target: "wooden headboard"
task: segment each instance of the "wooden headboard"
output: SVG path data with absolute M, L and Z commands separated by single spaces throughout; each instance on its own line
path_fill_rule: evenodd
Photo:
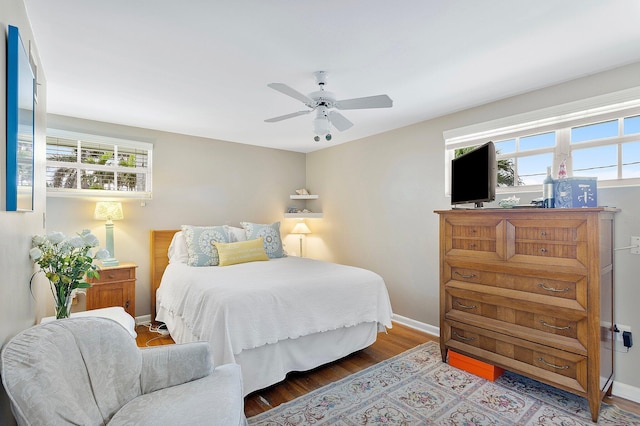
M 156 311 L 156 292 L 160 284 L 163 273 L 169 262 L 168 255 L 168 249 L 174 235 L 174 234 L 180 230 L 151 230 L 150 239 L 151 276 L 151 297 L 150 301 L 151 307 L 151 322 L 155 321 Z

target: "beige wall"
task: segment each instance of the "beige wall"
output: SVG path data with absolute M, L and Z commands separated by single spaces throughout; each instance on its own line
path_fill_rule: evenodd
M 153 143 L 153 199 L 146 201 L 144 208 L 139 200 L 123 200 L 124 220 L 115 222 L 114 235 L 116 256 L 121 261 L 132 261 L 138 265 L 136 292 L 136 316 L 148 315 L 150 311 L 150 294 L 149 233 L 151 229 L 177 229 L 183 224 L 202 225 L 227 225 L 240 226 L 239 221 L 250 221 L 262 223 L 282 222 L 281 229 L 286 244 L 290 242 L 286 237 L 293 223 L 284 219 L 283 214 L 289 204 L 289 195 L 305 184 L 305 158 L 304 154 L 129 127 L 59 116 L 49 115 L 48 126 L 52 128 L 99 134 L 104 136 L 125 138 Z M 96 199 L 47 197 L 47 230 L 74 233 L 86 228 L 91 229 L 104 245 L 105 236 L 104 223 L 92 219 Z M 296 240 L 286 248 L 295 248 Z
M 444 150 L 443 131 L 632 87 L 640 86 L 640 63 L 629 66 L 442 117 L 397 130 L 315 152 L 307 155 L 307 185 L 320 195 L 319 203 L 325 215 L 324 219 L 313 224 L 313 234 L 308 237 L 308 253 L 314 257 L 369 268 L 381 274 L 387 283 L 394 313 L 435 326 L 439 323 L 438 217 L 432 211 L 450 208 L 449 199 L 444 196 Z M 631 326 L 633 331 L 640 332 L 640 312 L 637 307 L 640 291 L 637 278 L 640 274 L 640 256 L 631 255 L 628 250 L 616 252 L 616 286 L 617 323 Z M 619 207 L 623 210 L 618 216 L 616 234 L 619 246 L 629 245 L 629 235 L 640 235 L 640 188 L 603 189 L 599 191 L 599 204 Z M 640 388 L 640 371 L 635 366 L 640 363 L 640 350 L 634 347 L 629 354 L 618 354 L 616 360 L 618 368 L 617 381 Z M 540 196 L 540 194 L 519 195 L 524 202 Z
M 20 331 L 34 324 L 36 306 L 29 290 L 29 282 L 33 269 L 28 253 L 31 246 L 31 235 L 43 232 L 43 216 L 45 208 L 44 186 L 42 165 L 45 153 L 44 132 L 46 117 L 46 83 L 41 66 L 38 77 L 40 93 L 39 102 L 36 108 L 35 197 L 35 208 L 33 212 L 5 212 L 5 175 L 6 153 L 5 149 L 6 121 L 6 42 L 0 43 L 0 117 L 0 158 L 0 206 L 0 347 Z M 18 27 L 24 45 L 28 52 L 30 41 L 34 47 L 34 56 L 39 64 L 31 29 L 22 0 L 0 0 L 0 27 L 6 40 L 8 24 Z M 10 411 L 4 388 L 0 388 L 0 424 L 13 424 L 13 418 Z M 39 288 L 35 288 L 35 294 L 39 295 Z

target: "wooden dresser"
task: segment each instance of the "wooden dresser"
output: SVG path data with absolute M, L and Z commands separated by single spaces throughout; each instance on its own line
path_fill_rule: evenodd
M 533 209 L 517 208 L 437 211 L 440 217 L 440 340 L 442 359 L 446 362 L 448 348 L 455 351 L 582 396 L 588 399 L 593 421 L 597 420 L 601 399 L 610 392 L 613 381 L 613 290 L 613 232 L 615 209 L 596 208 L 574 209 Z
M 93 286 L 87 289 L 86 308 L 88 310 L 117 306 L 122 306 L 131 316 L 135 318 L 135 294 L 136 272 L 137 265 L 131 262 L 122 262 L 117 266 L 104 266 L 99 269 L 100 279 L 86 280 Z

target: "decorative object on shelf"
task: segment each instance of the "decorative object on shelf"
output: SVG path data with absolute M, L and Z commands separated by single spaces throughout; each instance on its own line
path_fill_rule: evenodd
M 302 240 L 304 235 L 312 233 L 304 221 L 301 221 L 296 224 L 291 232 L 291 234 L 298 234 L 299 236 L 300 252 L 300 257 L 305 257 L 303 256 L 302 245 Z
M 298 189 L 295 191 L 297 195 L 310 195 L 310 194 L 306 188 L 301 188 L 303 189 Z
M 520 200 L 520 199 L 514 196 L 500 200 L 499 203 L 498 203 L 500 207 L 505 208 L 513 208 L 513 207 L 518 205 Z
M 295 207 L 290 207 L 287 209 L 287 213 L 314 213 L 306 208 L 302 209 Z
M 97 202 L 94 214 L 94 219 L 99 220 L 106 220 L 105 229 L 106 227 L 106 248 L 110 255 L 108 259 L 104 259 L 101 263 L 105 266 L 117 266 L 119 263 L 115 257 L 114 240 L 113 228 L 114 228 L 113 220 L 120 220 L 124 219 L 122 204 L 119 202 Z
M 93 257 L 90 250 L 99 245 L 98 239 L 90 231 L 85 229 L 75 237 L 68 237 L 60 232 L 53 232 L 45 236 L 39 235 L 34 236 L 32 240 L 32 247 L 29 253 L 32 260 L 39 265 L 40 269 L 33 274 L 30 280 L 30 287 L 37 272 L 44 272 L 49 281 L 54 300 L 57 319 L 69 317 L 71 302 L 77 288 L 89 288 L 90 284 L 83 280 L 86 278 L 99 278 L 97 267 L 92 263 L 94 259 L 102 259 L 108 257 L 108 252 L 103 249 L 97 251 Z

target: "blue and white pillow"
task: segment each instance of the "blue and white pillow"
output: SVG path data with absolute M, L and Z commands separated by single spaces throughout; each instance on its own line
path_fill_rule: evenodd
M 228 234 L 224 226 L 200 226 L 182 225 L 181 229 L 186 240 L 188 255 L 188 265 L 197 267 L 206 266 L 218 266 L 219 262 L 219 257 L 214 242 L 225 243 L 230 243 Z
M 266 253 L 269 258 L 278 258 L 285 257 L 285 254 L 280 234 L 280 222 L 276 222 L 272 224 L 259 224 L 248 222 L 240 222 L 245 231 L 247 240 L 255 239 L 261 237 L 263 238 L 264 248 Z

